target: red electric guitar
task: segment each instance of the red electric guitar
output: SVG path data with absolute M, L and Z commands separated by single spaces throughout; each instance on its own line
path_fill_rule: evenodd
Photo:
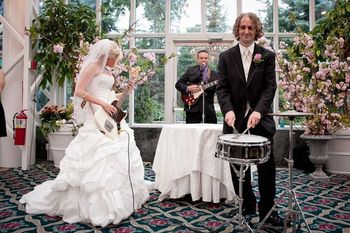
M 202 89 L 200 91 L 191 93 L 184 94 L 182 93 L 181 97 L 183 102 L 187 105 L 191 106 L 195 104 L 198 100 L 198 99 L 206 89 L 216 85 L 218 82 L 218 80 L 216 80 L 211 82 L 210 82 L 206 84 L 201 84 L 197 85 Z

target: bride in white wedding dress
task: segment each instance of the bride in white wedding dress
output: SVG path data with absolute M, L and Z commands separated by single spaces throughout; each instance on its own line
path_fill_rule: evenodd
M 26 212 L 30 214 L 45 214 L 62 216 L 63 221 L 70 223 L 81 222 L 103 227 L 111 223 L 116 224 L 128 217 L 145 203 L 149 196 L 148 190 L 144 176 L 144 168 L 140 153 L 134 141 L 133 132 L 127 125 L 123 119 L 121 123 L 122 132 L 115 140 L 111 140 L 98 130 L 94 122 L 93 113 L 102 107 L 110 115 L 118 110 L 106 101 L 114 83 L 114 79 L 109 70 L 122 56 L 121 48 L 114 42 L 105 38 L 97 42 L 91 47 L 78 76 L 74 95 L 86 101 L 86 106 L 77 113 L 78 118 L 84 117 L 84 126 L 80 128 L 78 134 L 66 149 L 66 153 L 60 164 L 60 171 L 56 179 L 48 181 L 36 186 L 34 190 L 26 194 L 20 199 L 20 203 L 26 203 Z

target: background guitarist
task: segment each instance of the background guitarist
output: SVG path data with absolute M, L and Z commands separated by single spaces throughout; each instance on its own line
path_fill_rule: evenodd
M 208 61 L 209 55 L 208 51 L 204 50 L 200 50 L 197 54 L 197 65 L 188 68 L 175 85 L 176 89 L 182 93 L 182 95 L 187 95 L 201 91 L 201 84 L 208 84 L 218 80 L 219 76 L 217 72 L 212 70 L 208 66 Z M 216 113 L 214 107 L 214 97 L 216 89 L 216 85 L 212 85 L 214 86 L 209 87 L 204 90 L 205 95 L 204 96 L 204 123 L 217 123 Z M 184 109 L 186 113 L 186 123 L 201 123 L 203 116 L 202 117 L 203 109 L 203 96 L 201 95 L 196 100 L 193 104 L 189 104 L 184 101 Z

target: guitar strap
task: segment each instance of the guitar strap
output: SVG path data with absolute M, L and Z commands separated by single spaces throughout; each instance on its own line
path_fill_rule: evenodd
M 89 105 L 91 110 L 93 114 L 94 115 L 95 115 L 95 111 L 94 111 L 90 102 L 89 101 Z

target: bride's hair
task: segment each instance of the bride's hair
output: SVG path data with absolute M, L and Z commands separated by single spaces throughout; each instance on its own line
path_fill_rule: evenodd
M 113 42 L 111 46 L 109 54 L 109 58 L 112 58 L 110 57 L 114 58 L 114 57 L 118 59 L 116 60 L 120 60 L 122 57 L 123 56 L 122 51 L 118 44 L 116 42 L 112 41 Z

